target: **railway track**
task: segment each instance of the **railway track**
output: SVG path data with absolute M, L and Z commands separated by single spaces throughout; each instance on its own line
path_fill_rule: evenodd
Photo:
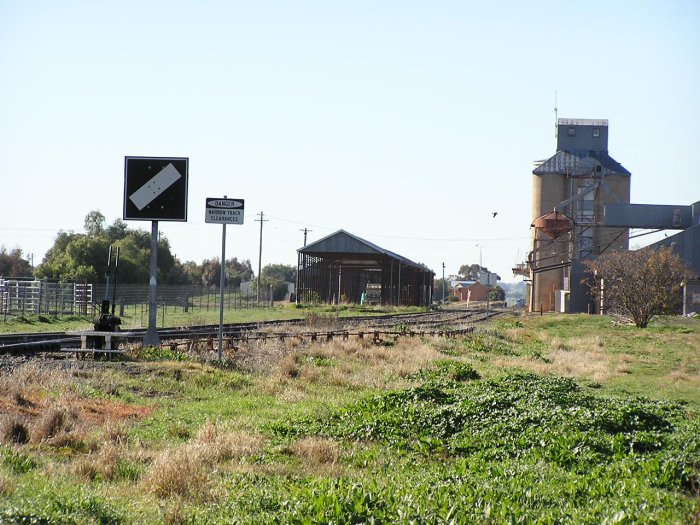
M 223 337 L 228 347 L 234 347 L 242 341 L 281 339 L 295 337 L 312 341 L 331 340 L 337 337 L 346 339 L 350 337 L 371 337 L 376 342 L 387 336 L 391 337 L 423 335 L 433 335 L 456 336 L 473 330 L 469 325 L 482 322 L 503 312 L 479 310 L 445 310 L 419 313 L 397 314 L 382 316 L 362 316 L 342 318 L 322 318 L 317 322 L 328 326 L 310 327 L 301 330 L 297 327 L 308 324 L 307 319 L 276 320 L 251 323 L 232 323 L 223 325 Z M 0 354 L 42 355 L 53 353 L 65 354 L 77 350 L 80 345 L 80 337 L 67 336 L 65 332 L 0 334 Z M 161 343 L 174 349 L 201 343 L 212 346 L 218 337 L 219 325 L 200 325 L 187 327 L 164 328 L 158 330 Z M 143 339 L 146 329 L 129 329 L 130 336 L 122 339 L 128 343 L 138 343 Z

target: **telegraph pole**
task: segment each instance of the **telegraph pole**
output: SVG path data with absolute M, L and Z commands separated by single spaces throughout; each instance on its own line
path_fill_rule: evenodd
M 442 266 L 442 302 L 444 305 L 445 301 L 445 264 L 443 261 Z
M 268 221 L 264 219 L 264 213 L 261 211 L 258 215 L 261 217 L 255 221 L 260 223 L 259 251 L 259 263 L 257 280 L 257 284 L 256 288 L 257 288 L 256 300 L 259 306 L 260 300 L 260 284 L 261 267 L 262 247 L 262 243 L 263 223 Z
M 303 231 L 304 233 L 304 247 L 306 246 L 307 242 L 307 234 L 308 232 L 312 232 L 314 230 L 309 230 L 306 228 L 302 229 L 304 230 L 300 229 L 299 231 Z

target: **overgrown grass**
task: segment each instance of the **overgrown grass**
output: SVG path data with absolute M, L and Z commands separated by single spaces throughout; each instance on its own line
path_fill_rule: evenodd
M 0 426 L 0 523 L 247 523 L 692 523 L 700 513 L 700 321 L 663 318 L 646 330 L 615 326 L 607 318 L 583 316 L 504 317 L 462 339 L 400 338 L 392 346 L 375 346 L 368 340 L 302 344 L 298 340 L 258 342 L 242 347 L 222 366 L 201 363 L 195 358 L 152 351 L 131 362 L 87 364 L 52 369 L 30 363 L 0 376 L 0 404 L 4 426 Z

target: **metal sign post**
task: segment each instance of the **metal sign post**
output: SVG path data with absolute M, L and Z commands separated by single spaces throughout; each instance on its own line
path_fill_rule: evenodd
M 151 241 L 150 246 L 151 250 L 150 263 L 149 298 L 149 318 L 147 331 L 144 337 L 143 342 L 144 346 L 160 346 L 160 340 L 157 328 L 157 253 L 158 231 L 158 221 L 152 221 Z
M 147 346 L 160 346 L 160 340 L 157 330 L 157 266 L 158 220 L 187 222 L 188 174 L 189 159 L 184 157 L 146 157 L 126 156 L 125 160 L 124 183 L 123 220 L 147 220 L 152 222 L 149 292 L 149 321 L 143 344 Z
M 222 249 L 220 271 L 220 310 L 219 323 L 218 346 L 218 357 L 221 362 L 223 359 L 223 328 L 224 306 L 225 269 L 226 235 L 226 224 L 235 224 L 242 225 L 244 221 L 244 203 L 243 199 L 229 199 L 225 196 L 222 198 L 207 198 L 205 208 L 205 222 L 209 223 L 222 224 Z
M 218 345 L 218 353 L 219 361 L 222 361 L 223 357 L 223 328 L 224 306 L 225 267 L 226 229 L 226 222 L 222 226 L 222 248 L 220 272 L 220 311 L 219 322 Z

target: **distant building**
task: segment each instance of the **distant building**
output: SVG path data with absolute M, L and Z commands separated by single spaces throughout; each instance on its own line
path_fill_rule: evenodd
M 501 278 L 495 272 L 491 272 L 487 270 L 484 270 L 479 273 L 478 277 L 478 281 L 482 284 L 486 286 L 496 286 Z
M 460 301 L 487 301 L 489 288 L 477 281 L 456 281 L 451 289 L 451 294 Z

